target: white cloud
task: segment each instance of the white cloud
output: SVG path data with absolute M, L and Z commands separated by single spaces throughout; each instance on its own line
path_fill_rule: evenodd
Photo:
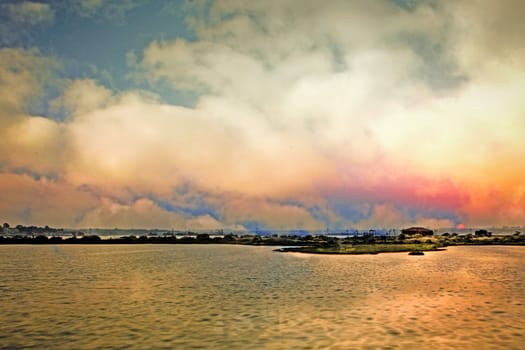
M 55 16 L 54 10 L 50 6 L 49 4 L 37 2 L 28 1 L 24 1 L 19 3 L 13 3 L 5 5 L 5 7 L 9 14 L 10 20 L 17 24 L 24 25 L 49 24 L 53 23 Z
M 34 99 L 38 99 L 42 91 L 42 81 L 53 82 L 53 73 L 58 65 L 55 60 L 40 56 L 37 51 L 3 48 L 0 52 L 0 161 L 11 167 L 22 167 L 44 172 L 52 171 L 59 164 L 62 157 L 60 126 L 54 121 L 38 116 L 27 115 L 26 106 Z
M 129 204 L 122 204 L 114 201 L 108 198 L 101 198 L 97 205 L 85 213 L 77 226 L 82 227 L 94 227 L 109 228 L 113 227 L 128 228 L 143 228 L 147 229 L 154 228 L 161 228 L 184 227 L 185 219 L 182 215 L 167 212 L 163 210 L 150 200 L 143 198 Z
M 175 88 L 193 90 L 202 94 L 195 108 L 205 116 L 213 116 L 214 120 L 237 128 L 250 138 L 265 139 L 262 149 L 271 150 L 270 154 L 284 153 L 291 142 L 309 151 L 308 159 L 319 166 L 324 159 L 330 170 L 322 175 L 334 180 L 347 174 L 366 180 L 368 169 L 387 167 L 379 170 L 380 174 L 411 172 L 422 176 L 451 178 L 462 186 L 486 180 L 482 173 L 503 155 L 512 158 L 521 157 L 523 121 L 523 73 L 521 44 L 514 39 L 522 32 L 520 23 L 505 5 L 481 1 L 478 7 L 467 2 L 447 2 L 430 5 L 423 3 L 408 12 L 387 1 L 359 2 L 270 1 L 265 2 L 219 1 L 213 3 L 209 13 L 200 13 L 189 21 L 199 39 L 194 41 L 182 40 L 152 42 L 144 51 L 143 59 L 138 64 L 145 78 L 154 83 L 159 81 L 171 83 Z M 500 42 L 487 33 L 494 29 L 486 25 L 487 10 L 497 15 L 491 23 L 511 22 L 493 30 L 504 35 Z M 302 170 L 295 161 L 289 171 L 299 178 Z M 502 57 L 501 52 L 513 53 L 510 57 Z M 490 52 L 498 46 L 504 46 L 496 53 Z
M 146 2 L 143 0 L 121 0 L 117 1 L 109 0 L 72 0 L 66 2 L 65 5 L 68 9 L 81 17 L 90 18 L 102 18 L 109 21 L 117 25 L 123 25 L 126 21 L 126 16 L 128 12 Z
M 196 183 L 199 187 L 215 191 L 233 191 L 277 193 L 282 190 L 302 186 L 303 181 L 311 181 L 327 170 L 316 168 L 325 162 L 308 148 L 304 140 L 292 137 L 287 140 L 290 144 L 287 150 L 282 150 L 282 139 L 272 136 L 249 134 L 235 124 L 226 122 L 202 111 L 162 104 L 148 96 L 130 93 L 108 97 L 105 90 L 89 82 L 77 82 L 64 95 L 63 104 L 76 106 L 73 114 L 66 124 L 67 138 L 74 156 L 69 162 L 68 177 L 73 183 L 115 186 L 130 186 L 143 191 L 169 192 L 175 185 L 188 181 Z M 107 105 L 89 102 L 87 109 L 83 100 L 78 101 L 78 96 L 103 96 L 105 101 L 112 101 Z M 309 172 L 309 179 L 296 179 L 297 171 Z
M 35 50 L 28 50 L 9 48 L 0 48 L 0 125 L 4 125 L 8 122 L 19 116 L 24 114 L 24 110 L 28 103 L 32 99 L 39 96 L 42 90 L 42 83 L 45 81 L 50 82 L 54 79 L 53 74 L 59 65 L 54 59 L 42 56 Z
M 0 172 L 0 191 L 4 199 L 0 203 L 0 211 L 4 220 L 10 223 L 41 226 L 48 225 L 58 227 L 72 227 L 78 224 L 77 220 L 84 212 L 97 206 L 97 199 L 89 193 L 63 182 L 49 180 L 45 178 L 35 179 L 27 175 Z
M 114 99 L 111 91 L 104 87 L 98 84 L 93 80 L 75 80 L 68 83 L 62 95 L 50 102 L 51 108 L 56 112 L 63 111 L 69 118 L 73 118 L 76 116 L 91 112 L 100 108 L 103 108 L 114 102 Z
M 420 98 L 432 99 L 432 87 L 417 79 L 418 68 L 426 63 L 400 39 L 407 33 L 416 33 L 430 40 L 436 40 L 435 28 L 442 24 L 429 7 L 421 6 L 411 14 L 387 2 L 361 3 L 332 2 L 330 6 L 321 5 L 317 2 L 297 2 L 291 1 L 258 3 L 254 2 L 221 1 L 215 3 L 209 16 L 191 21 L 199 37 L 197 41 L 175 40 L 171 42 L 152 42 L 145 50 L 139 65 L 145 78 L 153 83 L 157 81 L 168 82 L 178 89 L 196 90 L 202 94 L 195 109 L 226 124 L 235 126 L 251 137 L 266 140 L 264 146 L 282 150 L 291 140 L 302 140 L 314 147 L 313 151 L 361 164 L 366 158 L 374 160 L 379 151 L 372 126 L 387 115 L 392 103 L 412 103 Z M 344 158 L 337 155 L 344 148 Z
M 64 201 L 83 198 L 90 204 L 76 208 L 82 215 L 73 219 L 85 226 L 188 227 L 214 228 L 221 225 L 234 227 L 245 220 L 276 228 L 322 228 L 327 224 L 366 226 L 426 223 L 431 226 L 450 225 L 461 215 L 480 222 L 488 217 L 513 222 L 522 218 L 519 205 L 523 195 L 523 151 L 524 71 L 521 47 L 513 32 L 522 30 L 515 18 L 497 6 L 492 11 L 517 23 L 502 26 L 502 42 L 492 39 L 482 21 L 486 9 L 474 9 L 467 3 L 444 2 L 433 6 L 423 4 L 408 12 L 387 1 L 361 2 L 261 1 L 215 1 L 208 13 L 188 20 L 196 35 L 196 40 L 153 41 L 141 55 L 127 57 L 135 73 L 151 83 L 199 93 L 199 100 L 190 108 L 163 103 L 153 94 L 142 91 L 113 92 L 91 80 L 76 80 L 64 85 L 64 92 L 50 106 L 67 114 L 61 123 L 25 112 L 26 101 L 40 93 L 40 84 L 49 77 L 55 63 L 32 51 L 0 49 L 1 160 L 7 170 L 25 168 L 42 173 L 56 172 L 65 190 Z M 45 197 L 55 195 L 58 186 L 13 174 L 5 183 L 21 181 L 32 190 L 41 188 Z M 78 2 L 86 17 L 108 10 L 106 1 Z M 155 199 L 181 207 L 209 207 L 218 212 L 217 216 L 197 210 L 183 214 L 163 207 Z M 176 192 L 189 183 L 188 191 L 200 198 L 191 202 L 192 196 Z M 436 84 L 436 75 L 451 84 Z M 345 208 L 352 206 L 355 213 L 345 214 Z M 489 203 L 495 197 L 499 208 Z M 505 48 L 493 54 L 499 44 Z
M 507 66 L 517 66 L 521 70 L 525 69 L 524 59 L 525 53 L 525 44 L 522 39 L 525 32 L 525 25 L 521 15 L 525 10 L 525 2 L 518 0 L 497 1 L 485 0 L 476 0 L 472 1 L 447 1 L 441 4 L 444 15 L 450 16 L 450 30 L 454 32 L 454 41 L 449 43 L 463 69 L 474 74 L 484 74 L 485 66 L 490 66 L 495 62 L 503 63 Z
M 9 46 L 14 44 L 18 46 L 22 40 L 30 39 L 32 34 L 35 30 L 40 29 L 44 26 L 53 25 L 55 18 L 55 11 L 49 4 L 30 1 L 19 1 L 21 2 L 0 3 L 0 44 Z

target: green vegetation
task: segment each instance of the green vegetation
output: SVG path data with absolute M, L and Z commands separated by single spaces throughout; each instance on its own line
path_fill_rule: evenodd
M 7 222 L 1 226 L 0 239 L 0 244 L 229 244 L 263 246 L 274 246 L 287 247 L 276 249 L 281 252 L 297 252 L 317 254 L 374 254 L 392 252 L 408 252 L 412 255 L 420 255 L 427 251 L 439 250 L 449 246 L 482 245 L 518 245 L 525 246 L 525 234 L 518 231 L 504 235 L 495 235 L 484 229 L 477 230 L 472 234 L 445 233 L 441 235 L 428 235 L 422 228 L 413 228 L 413 233 L 409 230 L 404 230 L 402 234 L 396 236 L 388 235 L 365 234 L 360 236 L 348 236 L 341 238 L 322 235 L 309 235 L 305 236 L 291 235 L 261 235 L 225 233 L 222 231 L 205 233 L 185 232 L 181 234 L 156 230 L 122 230 L 129 235 L 123 236 L 100 236 L 77 231 L 67 231 L 50 227 L 22 226 L 11 227 Z
M 320 254 L 372 254 L 396 252 L 428 251 L 434 251 L 440 249 L 436 244 L 422 243 L 395 244 L 393 243 L 373 243 L 371 244 L 343 244 L 331 246 L 310 246 L 286 248 L 281 248 L 280 251 L 287 252 L 298 252 Z

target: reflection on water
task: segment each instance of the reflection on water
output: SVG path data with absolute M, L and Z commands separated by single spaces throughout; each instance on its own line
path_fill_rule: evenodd
M 525 347 L 525 247 L 453 247 L 444 252 L 434 252 L 418 257 L 401 254 L 383 254 L 371 256 L 325 256 L 275 253 L 268 247 L 196 245 L 92 246 L 50 246 L 0 246 L 0 349 L 34 348 L 73 349 L 117 348 L 146 349 L 357 349 L 418 349 L 428 346 L 438 349 L 520 349 Z

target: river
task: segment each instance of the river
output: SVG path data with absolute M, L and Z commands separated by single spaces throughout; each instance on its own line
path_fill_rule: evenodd
M 0 349 L 382 349 L 525 349 L 525 247 L 449 247 L 446 251 L 428 252 L 423 256 L 409 256 L 405 253 L 333 256 L 272 252 L 273 247 L 214 245 L 21 245 L 0 247 Z

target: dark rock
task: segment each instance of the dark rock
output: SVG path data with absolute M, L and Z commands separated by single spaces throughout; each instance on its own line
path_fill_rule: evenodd
M 416 250 L 409 252 L 408 255 L 424 255 L 424 252 L 417 250 Z

